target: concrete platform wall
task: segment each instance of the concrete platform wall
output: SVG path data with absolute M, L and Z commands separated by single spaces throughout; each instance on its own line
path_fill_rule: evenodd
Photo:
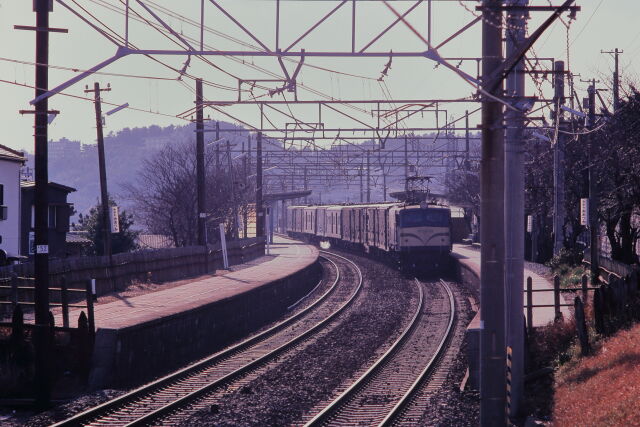
M 130 388 L 166 374 L 202 357 L 217 351 L 236 340 L 274 320 L 286 312 L 287 308 L 309 292 L 317 283 L 321 275 L 321 267 L 317 261 L 304 269 L 292 275 L 241 294 L 194 309 L 120 330 L 98 329 L 89 384 L 91 389 L 108 388 Z
M 479 390 L 480 372 L 480 314 L 479 310 L 467 327 L 466 336 L 467 343 L 466 350 L 466 354 L 469 366 L 469 377 L 467 383 L 468 387 L 475 390 Z M 472 265 L 465 263 L 463 258 L 454 255 L 455 268 L 457 280 L 479 290 L 480 288 L 480 275 L 476 268 Z

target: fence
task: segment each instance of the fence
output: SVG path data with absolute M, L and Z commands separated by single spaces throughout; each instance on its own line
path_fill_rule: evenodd
M 204 274 L 223 267 L 222 260 L 222 252 L 219 245 L 210 245 L 206 248 L 202 246 L 148 250 L 113 255 L 111 264 L 108 256 L 77 257 L 51 260 L 49 264 L 50 287 L 59 287 L 64 279 L 69 289 L 84 289 L 87 279 L 96 279 L 96 296 L 123 289 L 134 281 L 149 282 L 147 281 L 164 282 Z M 228 255 L 230 264 L 238 264 L 254 258 L 264 253 L 264 243 L 262 238 L 251 238 L 228 242 Z M 19 276 L 28 278 L 34 276 L 34 265 L 30 262 L 7 267 L 0 268 L 0 277 L 10 277 L 12 272 Z
M 589 290 L 594 291 L 599 288 L 588 286 L 588 279 L 586 275 L 583 275 L 581 279 L 581 287 L 560 288 L 560 278 L 556 275 L 553 280 L 553 289 L 533 289 L 532 277 L 527 277 L 526 292 L 526 301 L 525 308 L 527 311 L 527 330 L 531 333 L 533 329 L 533 308 L 548 308 L 553 307 L 555 314 L 554 318 L 558 320 L 562 319 L 561 307 L 573 307 L 575 304 L 561 303 L 561 292 L 576 292 L 578 291 L 582 293 L 584 301 L 587 301 Z M 554 304 L 533 304 L 533 292 L 554 292 Z
M 622 327 L 640 319 L 640 303 L 638 296 L 640 287 L 639 274 L 633 268 L 626 266 L 631 272 L 621 278 L 611 272 L 608 277 L 608 282 L 595 287 L 588 286 L 588 275 L 582 275 L 580 288 L 560 288 L 558 275 L 554 277 L 554 289 L 532 290 L 532 278 L 527 278 L 526 302 L 525 307 L 527 311 L 527 329 L 530 334 L 533 329 L 533 307 L 554 307 L 556 320 L 562 319 L 560 307 L 567 306 L 574 307 L 574 314 L 576 325 L 576 330 L 583 355 L 588 354 L 591 350 L 586 323 L 585 307 L 589 302 L 589 291 L 592 291 L 592 300 L 594 326 L 597 333 L 605 335 L 613 334 Z M 554 292 L 554 304 L 533 304 L 533 292 L 550 292 Z M 561 303 L 560 292 L 580 292 L 582 297 L 576 295 L 572 303 Z
M 609 283 L 611 276 L 615 276 L 618 278 L 622 278 L 631 274 L 634 269 L 632 266 L 604 257 L 599 257 L 599 270 L 601 278 L 604 282 Z M 584 249 L 583 264 L 590 267 L 590 248 Z

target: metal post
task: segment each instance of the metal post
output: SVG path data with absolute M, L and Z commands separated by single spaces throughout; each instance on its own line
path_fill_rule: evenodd
M 562 132 L 558 132 L 556 142 L 554 148 L 554 222 L 553 226 L 554 234 L 554 253 L 556 256 L 564 245 L 564 234 L 565 210 L 564 205 L 565 201 L 564 190 L 565 185 L 564 162 L 564 146 L 565 134 Z M 555 117 L 558 122 L 558 128 L 560 131 L 564 130 L 563 110 L 559 107 L 564 103 L 564 61 L 556 61 L 554 67 L 555 94 L 554 99 L 556 107 L 555 110 Z
M 590 254 L 591 280 L 593 288 L 599 284 L 599 230 L 598 213 L 597 209 L 598 205 L 598 196 L 596 178 L 596 173 L 594 163 L 596 160 L 596 141 L 592 134 L 588 134 L 589 164 L 588 170 L 589 178 L 589 216 L 590 238 Z M 595 126 L 595 99 L 596 91 L 594 79 L 588 89 L 589 105 L 587 129 L 592 130 Z
M 246 239 L 248 236 L 248 232 L 247 227 L 248 223 L 247 210 L 247 205 L 244 201 L 243 218 L 243 237 Z M 250 154 L 248 153 L 243 159 L 243 166 L 244 186 L 246 192 L 248 182 L 247 184 L 248 166 L 248 158 Z M 243 198 L 244 200 L 244 195 Z
M 522 308 L 524 281 L 524 137 L 524 112 L 509 109 L 506 113 L 506 131 L 504 161 L 504 170 L 505 176 L 504 193 L 505 273 L 505 284 L 507 319 L 507 346 L 511 348 L 511 386 L 510 417 L 515 418 L 520 411 L 524 388 L 524 332 L 525 328 Z M 506 42 L 507 56 L 517 52 L 526 37 L 526 12 L 521 11 L 509 11 L 507 17 Z M 525 77 L 524 62 L 520 61 L 508 76 L 506 82 L 507 96 L 516 100 L 525 96 Z M 509 0 L 509 4 L 515 6 L 528 6 L 528 0 Z
M 369 203 L 371 202 L 371 196 L 370 175 L 370 150 L 367 150 L 366 154 L 367 168 L 367 178 L 366 185 L 367 183 L 366 190 L 366 202 Z
M 505 412 L 506 404 L 506 375 L 504 268 L 504 138 L 503 122 L 504 116 L 502 104 L 488 97 L 482 97 L 482 155 L 481 178 L 481 318 L 480 363 L 480 393 L 481 397 L 480 410 L 481 426 L 504 426 L 506 422 Z M 487 83 L 490 77 L 501 64 L 503 59 L 502 44 L 502 23 L 501 0 L 484 0 L 482 32 L 483 38 L 482 61 L 483 87 L 487 90 L 491 90 L 493 96 L 502 97 L 502 85 L 493 90 Z
M 34 336 L 35 358 L 35 393 L 37 405 L 42 408 L 49 405 L 51 395 L 50 373 L 48 367 L 51 361 L 50 342 L 47 338 L 47 331 L 49 319 L 49 297 L 48 293 L 49 267 L 48 244 L 48 124 L 47 116 L 48 110 L 48 98 L 44 98 L 35 104 L 34 134 L 35 152 L 35 242 L 36 246 L 35 259 L 35 327 Z M 35 0 L 36 27 L 42 30 L 36 32 L 35 98 L 48 91 L 49 32 L 49 0 Z
M 203 83 L 199 77 L 196 81 L 196 166 L 198 221 L 198 245 L 206 245 L 205 233 L 206 221 L 205 165 L 204 164 L 204 125 L 203 108 L 202 104 L 203 100 Z
M 227 139 L 227 152 L 228 160 L 230 195 L 232 206 L 232 216 L 233 214 L 232 223 L 232 239 L 238 239 L 238 212 L 235 193 L 234 177 L 233 164 L 231 156 L 231 150 L 230 143 Z
M 533 331 L 533 299 L 532 278 L 529 276 L 526 281 L 527 291 L 527 329 L 530 336 Z
M 360 203 L 363 203 L 364 201 L 364 197 L 363 178 L 363 164 L 361 163 L 359 171 L 360 185 Z
M 465 113 L 465 163 L 464 170 L 469 172 L 470 168 L 470 139 L 469 118 L 469 114 L 468 109 Z
M 256 237 L 264 237 L 264 227 L 265 223 L 263 203 L 263 183 L 262 152 L 262 133 L 258 132 L 257 136 L 256 159 Z
M 308 188 L 307 175 L 307 168 L 305 165 L 304 170 L 304 188 L 305 192 Z M 306 195 L 304 198 L 304 203 L 307 204 L 308 202 L 308 198 Z
M 408 190 L 408 143 L 408 139 L 406 135 L 405 134 L 404 141 L 404 170 L 405 186 L 404 184 L 405 194 Z

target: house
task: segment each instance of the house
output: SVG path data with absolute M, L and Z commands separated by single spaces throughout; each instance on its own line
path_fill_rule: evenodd
M 68 255 L 66 247 L 67 232 L 69 231 L 69 220 L 73 210 L 73 205 L 67 202 L 67 197 L 69 193 L 76 191 L 74 188 L 53 182 L 49 182 L 47 194 L 48 204 L 48 235 L 49 255 L 52 257 L 63 257 Z M 35 182 L 31 181 L 23 181 L 20 183 L 22 200 L 21 207 L 21 254 L 25 256 L 33 255 L 33 234 L 35 229 L 34 216 L 34 210 Z
M 17 256 L 20 252 L 20 181 L 20 170 L 26 161 L 25 154 L 0 144 L 0 248 L 3 252 L 3 256 Z

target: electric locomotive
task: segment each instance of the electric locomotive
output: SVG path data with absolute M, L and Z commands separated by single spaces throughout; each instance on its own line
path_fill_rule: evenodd
M 365 252 L 375 257 L 385 259 L 393 259 L 401 268 L 422 271 L 432 271 L 446 266 L 451 252 L 451 214 L 449 208 L 423 202 L 419 204 L 386 203 L 355 205 L 293 206 L 287 208 L 287 233 L 291 236 L 316 243 L 327 242 L 332 245 Z

